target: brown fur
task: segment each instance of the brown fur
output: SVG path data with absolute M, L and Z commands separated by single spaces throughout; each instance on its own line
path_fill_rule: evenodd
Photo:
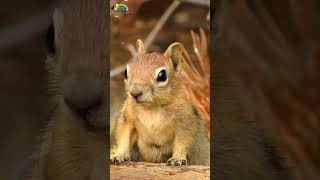
M 313 173 L 305 174 L 313 171 L 311 164 L 307 164 L 309 156 L 302 156 L 301 151 L 306 152 L 307 147 L 297 143 L 297 136 L 310 145 L 317 140 L 317 136 L 309 136 L 316 131 L 308 128 L 306 137 L 302 132 L 308 120 L 307 116 L 302 116 L 300 112 L 306 110 L 307 98 L 300 98 L 309 93 L 306 89 L 307 85 L 298 83 L 300 78 L 305 82 L 309 82 L 308 75 L 304 65 L 310 63 L 310 44 L 304 42 L 317 42 L 306 38 L 315 31 L 317 26 L 308 26 L 308 22 L 317 22 L 317 16 L 311 16 L 319 6 L 311 3 L 317 1 L 296 1 L 286 0 L 281 2 L 276 0 L 262 1 L 221 0 L 217 1 L 215 22 L 215 35 L 213 40 L 215 64 L 213 68 L 213 91 L 215 98 L 214 102 L 213 145 L 212 160 L 215 164 L 212 179 L 263 180 L 280 180 L 294 179 L 291 175 L 304 173 L 299 179 L 319 179 L 319 176 L 312 178 Z M 295 164 L 287 164 L 287 159 L 293 157 Z M 299 33 L 298 26 L 310 33 Z M 312 101 L 317 103 L 316 96 L 312 96 Z M 298 21 L 297 17 L 304 20 Z M 301 107 L 301 102 L 306 103 Z M 297 135 L 296 131 L 303 134 Z M 289 131 L 290 137 L 286 136 Z M 315 152 L 320 153 L 318 148 Z M 290 131 L 293 126 L 294 131 Z
M 49 56 L 46 63 L 49 73 L 49 94 L 52 95 L 52 104 L 53 108 L 49 123 L 46 130 L 40 150 L 34 156 L 34 164 L 30 179 L 35 180 L 60 180 L 103 179 L 107 178 L 106 163 L 107 155 L 106 151 L 107 147 L 107 135 L 105 131 L 107 127 L 106 117 L 108 117 L 107 104 L 107 92 L 105 92 L 107 80 L 107 45 L 108 33 L 107 18 L 109 17 L 107 1 L 81 1 L 67 3 L 54 19 L 55 33 L 55 44 L 57 49 L 57 53 Z M 101 98 L 101 103 L 93 109 L 90 109 L 90 113 L 85 119 L 74 111 L 71 106 L 66 103 L 66 97 L 71 96 L 74 91 L 73 86 L 81 90 L 87 87 L 94 88 L 99 94 Z M 85 91 L 79 91 L 79 97 L 86 97 Z
M 134 63 L 130 64 L 130 77 L 134 80 L 140 80 L 143 82 L 145 82 L 149 80 L 150 79 L 150 75 L 151 73 L 152 75 L 156 68 L 163 66 L 165 66 L 168 62 L 168 60 L 164 58 L 163 54 L 157 53 L 152 53 L 148 54 L 143 54 L 137 57 L 135 60 L 138 63 Z M 143 69 L 143 71 L 140 70 Z
M 205 135 L 203 126 L 198 115 L 191 102 L 187 98 L 178 78 L 178 68 L 175 67 L 177 60 L 182 58 L 182 46 L 176 42 L 170 46 L 164 54 L 156 53 L 145 54 L 142 42 L 137 40 L 138 49 L 138 55 L 133 62 L 129 64 L 127 71 L 128 77 L 125 82 L 128 95 L 124 103 L 121 116 L 117 121 L 115 133 L 117 144 L 117 152 L 110 159 L 112 163 L 119 164 L 126 160 L 156 162 L 167 162 L 168 165 L 183 165 L 186 160 L 188 164 L 203 164 L 208 165 L 210 161 L 209 152 L 209 143 Z M 165 86 L 159 86 L 155 79 L 155 70 L 160 67 L 166 67 L 168 82 Z M 142 94 L 137 101 L 129 93 L 138 89 Z

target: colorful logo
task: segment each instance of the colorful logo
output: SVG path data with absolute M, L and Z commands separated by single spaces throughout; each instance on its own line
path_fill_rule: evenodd
M 110 8 L 111 6 L 110 15 L 112 15 L 114 17 L 118 18 L 123 17 L 129 14 L 130 13 L 129 11 L 128 4 L 128 0 L 110 0 Z
M 128 6 L 122 3 L 117 3 L 113 5 L 112 5 L 111 9 L 114 11 L 118 12 L 122 12 L 129 13 L 129 8 L 127 7 Z

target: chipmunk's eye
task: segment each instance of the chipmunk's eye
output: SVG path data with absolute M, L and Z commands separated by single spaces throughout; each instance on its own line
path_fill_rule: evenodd
M 124 72 L 125 79 L 127 79 L 127 67 Z
M 164 69 L 160 71 L 157 76 L 157 81 L 160 82 L 166 81 L 167 79 L 166 71 Z

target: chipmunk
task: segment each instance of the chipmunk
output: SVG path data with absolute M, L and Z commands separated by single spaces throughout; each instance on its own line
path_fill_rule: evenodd
M 166 163 L 171 166 L 178 166 L 190 164 L 205 165 L 209 165 L 210 157 L 209 142 L 205 135 L 204 127 L 197 112 L 192 103 L 188 100 L 179 80 L 179 66 L 183 61 L 183 46 L 179 43 L 175 42 L 168 47 L 164 54 L 160 53 L 146 53 L 142 40 L 137 39 L 137 46 L 138 54 L 134 60 L 128 64 L 125 73 L 125 86 L 127 94 L 120 117 L 116 120 L 115 136 L 117 147 L 117 152 L 109 157 L 112 164 L 120 164 L 127 160 L 136 161 L 144 161 L 158 163 Z

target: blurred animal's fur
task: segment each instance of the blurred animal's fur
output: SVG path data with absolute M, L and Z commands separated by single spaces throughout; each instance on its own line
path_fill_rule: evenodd
M 107 179 L 107 174 L 106 167 L 108 134 L 106 134 L 107 124 L 108 110 L 106 106 L 108 102 L 107 77 L 107 65 L 108 33 L 107 18 L 109 17 L 107 1 L 83 1 L 66 3 L 64 7 L 55 11 L 53 19 L 54 32 L 50 31 L 49 40 L 54 36 L 53 45 L 49 45 L 49 53 L 46 63 L 49 75 L 49 93 L 51 97 L 52 110 L 47 128 L 45 130 L 41 147 L 37 153 L 33 156 L 34 163 L 32 172 L 27 179 L 38 180 L 54 180 Z M 66 97 L 71 96 L 66 92 L 73 86 L 79 86 L 85 81 L 75 81 L 80 83 L 74 84 L 69 84 L 78 78 L 88 80 L 84 82 L 96 82 L 88 88 L 96 88 L 103 89 L 101 92 L 101 101 L 95 109 L 87 113 L 85 117 L 74 110 L 72 106 L 66 103 Z M 81 93 L 79 98 L 89 96 L 83 91 L 77 91 Z M 87 88 L 85 83 L 83 88 Z M 92 80 L 86 78 L 92 78 Z
M 290 178 L 304 180 L 304 179 L 313 180 L 320 179 L 320 157 L 319 153 L 320 145 L 320 118 L 319 103 L 320 99 L 319 74 L 319 47 L 320 43 L 319 6 L 319 1 L 311 0 L 300 1 L 292 0 L 279 1 L 275 0 L 261 1 L 239 0 L 217 0 L 215 23 L 215 37 L 213 49 L 216 63 L 213 72 L 213 90 L 215 99 L 214 112 L 213 157 L 212 161 L 216 163 L 214 167 L 214 179 L 286 179 Z M 268 141 L 273 147 L 273 153 L 264 153 L 271 147 L 266 148 L 261 144 Z M 279 176 L 282 172 L 284 176 Z

